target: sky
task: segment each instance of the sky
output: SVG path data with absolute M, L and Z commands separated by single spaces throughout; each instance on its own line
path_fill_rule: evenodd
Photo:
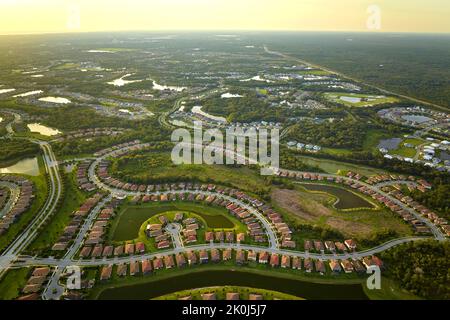
M 450 33 L 450 0 L 270 0 L 0 0 L 0 34 L 80 32 L 140 30 L 158 31 L 171 30 L 277 30 L 322 31 L 400 32 L 413 32 Z

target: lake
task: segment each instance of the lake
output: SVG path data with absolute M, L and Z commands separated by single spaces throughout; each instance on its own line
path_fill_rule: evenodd
M 25 97 L 33 95 L 35 95 L 43 93 L 43 91 L 41 90 L 34 90 L 36 91 L 32 91 L 20 94 L 15 95 L 12 97 Z
M 126 78 L 131 76 L 133 74 L 127 74 L 118 79 L 116 79 L 110 82 L 108 82 L 108 84 L 119 87 L 125 86 L 125 85 L 138 82 L 142 82 L 144 80 L 123 80 Z
M 148 300 L 179 291 L 214 286 L 240 286 L 277 291 L 306 299 L 315 300 L 335 299 L 354 300 L 367 300 L 368 298 L 364 292 L 361 284 L 333 284 L 317 283 L 274 276 L 263 275 L 250 272 L 229 270 L 231 271 L 212 271 L 192 272 L 188 274 L 162 279 L 140 284 L 118 287 L 107 289 L 100 293 L 98 300 Z
M 201 106 L 194 106 L 191 111 L 192 111 L 192 113 L 198 114 L 214 121 L 225 123 L 228 121 L 223 117 L 215 116 L 210 114 L 203 111 Z
M 180 92 L 184 91 L 184 90 L 188 88 L 184 87 L 170 86 L 167 86 L 158 84 L 156 81 L 152 80 L 153 88 L 155 90 L 162 91 L 166 90 Z
M 29 158 L 31 159 L 26 159 L 22 160 L 11 166 L 3 168 L 0 168 L 0 173 L 3 174 L 23 174 L 33 176 L 37 176 L 40 174 L 38 162 L 37 158 Z
M 372 204 L 363 198 L 349 191 L 342 188 L 328 185 L 316 184 L 311 184 L 301 183 L 301 186 L 310 191 L 317 191 L 329 193 L 339 199 L 337 203 L 333 204 L 336 209 L 343 209 L 366 208 L 373 208 Z
M 0 89 L 0 94 L 12 92 L 16 90 L 17 89 Z
M 60 97 L 44 97 L 37 100 L 44 102 L 49 102 L 59 104 L 68 104 L 72 102 L 69 99 Z
M 35 132 L 40 134 L 44 136 L 53 136 L 57 135 L 61 133 L 59 130 L 50 128 L 50 127 L 45 126 L 38 123 L 34 123 L 32 124 L 27 124 L 27 126 L 31 132 Z
M 341 95 L 340 100 L 342 100 L 346 102 L 354 103 L 358 103 L 361 102 L 361 98 L 357 97 L 342 96 Z
M 238 98 L 243 97 L 242 95 L 229 93 L 225 93 L 221 95 L 221 98 L 227 99 L 230 98 Z

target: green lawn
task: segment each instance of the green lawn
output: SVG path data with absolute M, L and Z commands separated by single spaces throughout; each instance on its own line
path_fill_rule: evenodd
M 316 166 L 318 167 L 327 173 L 334 174 L 338 173 L 340 171 L 352 171 L 366 176 L 383 173 L 386 173 L 386 171 L 379 169 L 364 166 L 360 166 L 348 163 L 332 160 L 315 158 L 307 156 L 295 156 L 300 160 L 306 164 L 312 166 Z
M 87 197 L 82 191 L 80 191 L 76 185 L 75 177 L 72 173 L 66 174 L 62 173 L 61 175 L 64 183 L 63 190 L 63 195 L 57 211 L 52 217 L 50 222 L 44 227 L 37 238 L 30 245 L 29 249 L 34 252 L 49 249 L 57 240 L 68 223 L 70 222 L 72 213 L 83 204 Z
M 203 264 L 199 264 L 185 268 L 162 269 L 155 272 L 151 275 L 145 276 L 127 276 L 122 278 L 117 276 L 115 267 L 113 270 L 112 278 L 104 283 L 98 282 L 89 294 L 89 299 L 97 299 L 102 292 L 107 289 L 147 283 L 151 283 L 177 276 L 189 274 L 197 272 L 220 270 L 228 271 L 233 270 L 253 273 L 265 276 L 285 278 L 295 280 L 307 281 L 312 283 L 344 285 L 349 284 L 364 284 L 364 278 L 356 274 L 341 274 L 337 276 L 329 273 L 322 275 L 315 272 L 311 273 L 307 273 L 303 270 L 298 270 L 277 268 L 273 268 L 269 266 L 251 262 L 244 266 L 239 266 L 235 264 L 234 260 L 223 262 L 216 264 L 211 263 Z
M 395 155 L 397 155 L 408 158 L 414 158 L 418 150 L 414 149 L 416 148 L 406 147 L 406 144 L 410 144 L 416 147 L 424 143 L 425 141 L 420 139 L 412 138 L 408 139 L 405 139 L 400 145 L 398 149 L 390 151 L 390 154 Z
M 235 218 L 228 214 L 227 210 L 221 207 L 213 206 L 197 203 L 175 201 L 177 202 L 170 202 L 160 203 L 162 202 L 144 204 L 140 206 L 125 206 L 113 222 L 109 236 L 109 241 L 128 241 L 140 238 L 140 232 L 148 220 L 161 214 L 166 212 L 174 215 L 174 212 L 178 212 L 191 213 L 204 223 L 207 228 L 212 230 L 217 229 L 221 230 L 226 229 L 230 230 L 233 229 L 239 232 L 245 232 L 245 226 Z
M 390 138 L 391 136 L 384 131 L 376 129 L 371 129 L 367 131 L 366 137 L 363 144 L 363 149 L 366 151 L 371 151 L 373 152 L 378 151 L 378 146 L 380 142 L 380 140 Z

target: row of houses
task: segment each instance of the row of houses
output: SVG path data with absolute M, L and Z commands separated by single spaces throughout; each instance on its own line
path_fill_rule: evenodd
M 232 243 L 234 242 L 239 243 L 243 243 L 245 240 L 245 234 L 243 233 L 239 233 L 235 234 L 235 233 L 231 231 L 226 232 L 220 231 L 218 231 L 214 232 L 210 231 L 205 233 L 205 240 L 207 243 L 214 242 L 218 242 L 222 243 L 225 242 Z
M 60 135 L 53 141 L 61 141 L 73 139 L 88 138 L 93 138 L 103 136 L 117 136 L 123 134 L 125 131 L 125 129 L 119 128 L 95 128 L 91 129 L 85 129 L 74 131 L 61 135 Z
M 224 262 L 234 260 L 237 265 L 243 265 L 249 263 L 254 263 L 262 265 L 267 265 L 273 268 L 278 268 L 298 270 L 302 270 L 307 273 L 316 272 L 321 274 L 332 273 L 365 273 L 368 267 L 375 266 L 383 269 L 383 263 L 381 259 L 375 256 L 367 256 L 360 260 L 356 259 L 350 259 L 340 260 L 336 259 L 327 261 L 309 258 L 302 258 L 295 256 L 285 255 L 281 255 L 264 251 L 257 252 L 252 251 L 225 249 L 225 250 L 212 249 L 212 250 L 189 251 L 172 255 L 158 256 L 151 259 L 144 259 L 140 261 L 133 261 L 128 264 L 106 265 L 101 268 L 100 277 L 101 281 L 109 280 L 113 274 L 113 269 L 119 277 L 130 275 L 132 276 L 143 275 L 147 275 L 158 270 L 165 269 L 180 268 L 202 264 Z
M 80 189 L 87 192 L 92 192 L 96 190 L 96 186 L 91 182 L 89 181 L 88 176 L 88 171 L 93 161 L 91 160 L 85 160 L 80 163 L 77 167 L 76 175 L 76 179 L 79 190 Z
M 48 281 L 48 277 L 51 271 L 50 267 L 39 267 L 34 269 L 24 288 L 22 290 L 22 295 L 16 300 L 40 300 L 40 293 L 44 287 L 44 284 Z
M 227 209 L 235 217 L 248 227 L 248 233 L 252 239 L 256 242 L 262 243 L 267 241 L 265 231 L 257 218 L 246 209 L 233 202 L 223 198 L 219 195 L 198 193 L 186 191 L 185 193 L 170 193 L 166 194 L 140 195 L 134 196 L 131 202 L 135 204 L 140 202 L 144 203 L 151 202 L 163 202 L 181 200 L 179 201 L 200 202 L 204 202 L 209 205 L 221 206 Z M 199 185 L 199 189 L 194 190 L 202 190 L 204 189 L 214 191 L 220 194 L 232 196 L 248 202 L 256 206 L 264 204 L 258 200 L 252 198 L 237 190 L 227 188 L 227 189 L 218 188 L 214 185 Z M 182 230 L 186 243 L 193 243 L 197 241 L 197 229 L 193 230 L 194 222 L 193 226 L 189 226 L 187 230 Z M 148 230 L 146 235 L 160 236 L 164 233 L 161 225 L 154 225 L 147 228 L 158 228 L 158 230 Z M 222 236 L 219 231 L 218 238 L 231 242 L 234 240 L 234 233 L 223 233 Z M 245 241 L 245 234 L 237 234 L 235 240 L 241 242 Z M 189 187 L 193 184 L 183 184 L 183 187 Z
M 215 292 L 207 292 L 209 293 L 205 293 L 201 294 L 201 299 L 207 301 L 212 301 L 217 300 L 217 296 Z M 229 301 L 237 300 L 241 300 L 241 297 L 242 298 L 238 292 L 227 292 L 225 295 L 225 300 L 231 300 Z M 264 300 L 264 296 L 261 294 L 253 293 L 249 293 L 248 295 L 248 299 L 245 300 L 248 300 L 253 301 Z M 177 300 L 192 300 L 192 296 L 188 295 L 180 298 Z
M 89 213 L 100 201 L 103 197 L 103 195 L 98 193 L 92 197 L 87 199 L 77 210 L 72 213 L 72 218 L 68 225 L 65 228 L 62 233 L 52 247 L 52 251 L 61 252 L 66 251 L 70 244 L 79 232 L 82 225 L 84 221 Z
M 164 228 L 169 222 L 169 219 L 164 215 L 159 216 L 159 221 L 162 223 L 156 224 L 148 224 L 146 228 L 146 233 L 147 237 L 154 239 L 155 243 L 157 249 L 166 249 L 172 247 L 172 239 L 170 235 Z M 198 228 L 198 224 L 193 222 L 192 227 L 195 223 L 195 228 L 191 227 L 192 231 L 191 235 L 196 241 L 197 237 L 196 231 Z M 176 220 L 183 219 L 178 216 Z
M 137 242 L 136 244 L 132 243 L 128 243 L 124 245 L 118 245 L 118 246 L 98 244 L 94 246 L 90 245 L 86 245 L 81 248 L 79 255 L 80 259 L 85 259 L 92 258 L 90 259 L 100 258 L 119 257 L 128 255 L 143 254 L 146 250 L 144 242 Z
M 120 144 L 107 148 L 101 150 L 94 153 L 94 157 L 100 157 L 113 152 L 115 151 L 117 152 L 116 154 L 118 155 L 123 154 L 121 153 L 126 154 L 126 153 L 134 150 L 138 150 L 143 147 L 147 146 L 149 145 L 137 146 L 141 143 L 140 142 L 139 140 L 134 140 L 132 141 Z
M 376 174 L 378 175 L 373 175 L 369 177 L 366 179 L 366 183 L 373 185 L 376 184 L 384 182 L 399 181 L 408 181 L 415 182 L 416 178 L 414 176 L 410 176 L 391 174 Z M 427 181 L 422 181 L 425 182 Z
M 267 242 L 267 236 L 266 232 L 260 222 L 251 212 L 237 204 L 233 202 L 229 201 L 223 201 L 220 205 L 224 206 L 230 213 L 247 226 L 249 235 L 255 242 L 259 243 L 263 243 Z
M 6 204 L 8 200 L 10 195 L 8 189 L 6 189 L 0 188 L 0 209 L 1 211 Z
M 292 231 L 288 225 L 284 221 L 280 213 L 274 211 L 269 205 L 264 204 L 264 205 L 257 207 L 264 215 L 267 219 L 273 226 L 277 233 L 278 238 L 281 240 L 281 247 L 286 248 L 295 249 L 296 244 L 292 237 Z
M 326 180 L 330 182 L 345 184 L 353 189 L 371 197 L 371 198 L 384 205 L 392 211 L 400 215 L 403 220 L 411 224 L 415 231 L 421 234 L 430 234 L 431 232 L 430 228 L 423 223 L 422 221 L 417 219 L 410 211 L 406 210 L 401 206 L 378 192 L 363 185 L 361 183 L 350 180 L 345 180 L 339 177 L 327 177 Z M 405 196 L 398 188 L 387 186 L 382 190 L 389 190 L 389 194 L 393 196 L 407 206 L 419 213 L 424 217 L 428 219 L 437 226 L 442 229 L 447 236 L 450 236 L 448 222 L 444 219 L 439 217 L 424 206 L 415 201 L 410 197 Z M 280 175 L 299 179 L 316 180 L 324 180 L 323 176 L 311 174 L 306 174 L 283 171 Z M 416 182 L 425 189 L 430 189 L 431 185 L 426 181 L 422 179 L 418 179 Z M 383 178 L 391 177 L 389 175 Z M 412 177 L 408 177 L 409 180 Z
M 12 200 L 12 205 L 9 211 L 2 217 L 0 217 L 0 235 L 6 233 L 9 229 L 30 207 L 34 198 L 34 190 L 33 183 L 25 178 L 17 176 L 8 175 L 0 177 L 0 180 L 8 182 L 16 185 L 20 190 L 18 197 Z
M 337 241 L 336 242 L 332 241 L 325 241 L 323 242 L 319 240 L 304 240 L 304 250 L 307 252 L 315 251 L 318 252 L 323 253 L 326 251 L 333 253 L 340 252 L 346 252 L 348 251 L 353 252 L 356 250 L 357 246 L 356 242 L 352 239 L 348 239 L 343 242 Z
M 442 230 L 446 236 L 450 236 L 450 227 L 447 220 L 444 218 L 440 217 L 434 212 L 423 205 L 416 201 L 410 196 L 406 196 L 399 190 L 391 186 L 387 186 L 383 188 L 383 192 L 384 191 L 412 209 L 419 213 L 423 217 L 429 220 L 436 226 Z M 418 233 L 430 233 L 430 229 L 421 221 L 419 220 L 413 215 L 408 211 L 403 209 L 398 206 L 391 204 L 387 204 L 390 205 L 390 209 L 396 212 L 401 215 L 404 220 L 412 224 L 415 229 Z

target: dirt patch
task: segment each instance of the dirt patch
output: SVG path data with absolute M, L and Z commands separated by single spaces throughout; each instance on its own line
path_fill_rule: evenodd
M 309 221 L 314 221 L 321 217 L 325 216 L 329 216 L 332 214 L 331 210 L 326 207 L 320 203 L 313 200 L 304 199 L 300 197 L 300 193 L 294 190 L 280 189 L 275 189 L 271 194 L 272 201 L 277 205 L 283 209 L 291 213 L 297 217 L 304 220 Z
M 373 231 L 371 227 L 365 224 L 357 222 L 344 220 L 337 217 L 331 217 L 327 219 L 326 224 L 330 226 L 332 228 L 339 230 L 343 233 L 347 235 L 353 236 L 370 235 Z

